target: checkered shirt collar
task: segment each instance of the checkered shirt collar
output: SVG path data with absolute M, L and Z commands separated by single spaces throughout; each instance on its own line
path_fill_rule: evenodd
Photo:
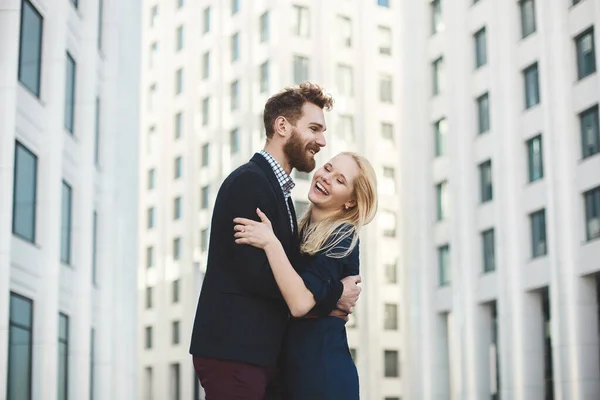
M 265 158 L 273 170 L 277 178 L 285 197 L 289 197 L 291 194 L 291 190 L 295 187 L 295 183 L 292 179 L 290 175 L 288 175 L 278 162 L 267 152 L 265 150 L 261 150 L 259 153 Z

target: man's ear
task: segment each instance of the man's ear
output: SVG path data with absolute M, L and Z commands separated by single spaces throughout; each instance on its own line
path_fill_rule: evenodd
M 286 118 L 282 116 L 278 116 L 275 120 L 274 125 L 275 134 L 276 134 L 280 137 L 285 137 L 287 136 L 290 129 L 289 125 L 290 125 Z

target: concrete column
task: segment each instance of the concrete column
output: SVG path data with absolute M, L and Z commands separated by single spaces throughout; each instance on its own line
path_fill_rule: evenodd
M 6 386 L 8 351 L 9 300 L 11 259 L 13 190 L 14 162 L 15 121 L 16 115 L 16 94 L 18 86 L 18 67 L 19 41 L 14 39 L 19 37 L 20 17 L 20 10 L 21 2 L 17 0 L 5 0 L 0 3 L 0 193 L 3 193 L 0 197 L 0 392 L 3 397 L 6 392 Z

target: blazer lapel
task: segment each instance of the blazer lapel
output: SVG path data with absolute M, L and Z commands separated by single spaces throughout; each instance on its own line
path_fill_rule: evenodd
M 288 212 L 286 203 L 281 186 L 273 170 L 266 159 L 261 155 L 261 154 L 257 153 L 252 157 L 251 162 L 255 162 L 265 173 L 277 197 L 278 202 L 280 211 L 285 217 L 287 231 L 292 238 L 293 236 L 292 228 L 290 225 Z M 294 218 L 296 213 L 293 213 Z M 296 231 L 298 229 L 293 229 Z M 294 220 L 294 224 L 296 223 Z

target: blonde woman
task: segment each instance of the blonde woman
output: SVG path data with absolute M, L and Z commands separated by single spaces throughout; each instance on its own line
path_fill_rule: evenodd
M 281 244 L 273 232 L 270 221 L 261 211 L 256 209 L 260 222 L 244 218 L 234 218 L 235 242 L 241 245 L 250 245 L 264 250 L 278 285 L 293 317 L 289 325 L 282 351 L 281 371 L 283 375 L 284 395 L 285 400 L 351 400 L 359 398 L 358 374 L 348 348 L 344 318 L 311 316 L 311 310 L 319 306 L 319 302 L 326 298 L 331 287 L 331 283 L 359 273 L 359 233 L 362 227 L 372 221 L 377 211 L 377 195 L 375 174 L 371 165 L 365 158 L 353 153 L 341 153 L 315 172 L 308 196 L 311 204 L 299 223 L 300 237 L 300 255 L 292 266 Z

